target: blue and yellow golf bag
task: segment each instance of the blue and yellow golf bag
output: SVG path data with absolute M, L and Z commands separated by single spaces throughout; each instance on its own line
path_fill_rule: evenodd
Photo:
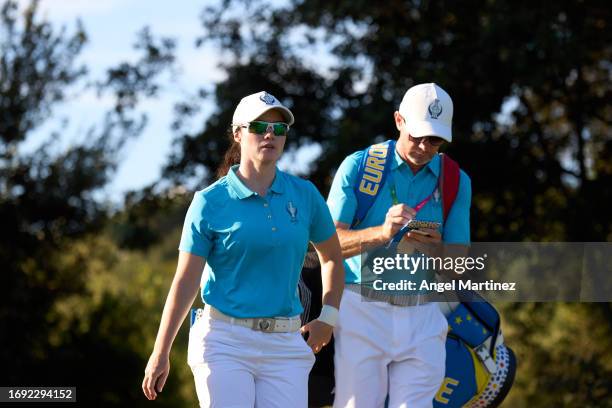
M 508 393 L 513 383 L 516 370 L 516 359 L 512 350 L 505 345 L 500 327 L 500 316 L 495 308 L 476 293 L 470 293 L 475 300 L 471 302 L 457 302 L 439 303 L 440 308 L 448 320 L 449 328 L 446 343 L 446 369 L 445 378 L 434 400 L 433 407 L 438 408 L 469 408 L 484 407 L 491 408 L 499 406 Z

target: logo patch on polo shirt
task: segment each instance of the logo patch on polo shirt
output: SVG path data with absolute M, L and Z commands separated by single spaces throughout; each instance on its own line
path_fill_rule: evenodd
M 292 223 L 296 223 L 297 221 L 297 214 L 298 210 L 290 200 L 287 204 L 286 208 L 290 216 L 290 219 Z

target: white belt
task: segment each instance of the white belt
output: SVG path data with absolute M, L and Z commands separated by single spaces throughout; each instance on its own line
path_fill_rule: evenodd
M 360 294 L 365 298 L 375 301 L 385 302 L 395 306 L 399 306 L 403 307 L 423 305 L 428 304 L 430 300 L 430 296 L 427 294 L 405 295 L 399 294 L 395 295 L 386 293 L 360 284 L 346 284 L 344 289 Z
M 294 317 L 287 318 L 283 317 L 267 318 L 236 318 L 225 314 L 215 308 L 208 305 L 209 310 L 209 315 L 211 319 L 225 321 L 229 323 L 238 325 L 262 332 L 294 332 L 299 330 L 302 326 L 300 316 L 298 315 Z M 196 320 L 205 314 L 205 309 L 198 309 L 196 313 Z

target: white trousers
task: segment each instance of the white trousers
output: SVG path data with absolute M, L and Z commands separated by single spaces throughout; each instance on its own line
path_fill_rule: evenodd
M 308 376 L 315 360 L 314 355 L 299 332 L 283 333 L 265 333 L 219 320 L 210 319 L 207 306 L 205 315 L 197 320 L 190 330 L 189 338 L 188 361 L 194 375 L 196 390 L 201 407 L 222 408 L 266 408 L 307 407 L 308 399 Z
M 387 303 L 368 301 L 359 294 L 345 289 L 339 311 L 339 322 L 334 331 L 335 341 L 335 373 L 336 385 L 334 408 L 381 408 L 385 406 L 385 398 L 389 395 L 388 408 L 432 408 L 432 401 L 444 378 L 445 372 L 445 341 L 448 327 L 446 319 L 435 303 L 408 307 L 394 306 Z

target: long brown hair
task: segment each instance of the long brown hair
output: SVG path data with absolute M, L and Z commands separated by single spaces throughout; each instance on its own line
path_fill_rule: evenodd
M 225 153 L 223 160 L 221 164 L 218 168 L 216 173 L 217 179 L 226 176 L 231 166 L 235 165 L 240 163 L 241 155 L 241 148 L 239 143 L 234 140 L 234 132 L 231 126 L 227 131 L 227 134 L 230 142 L 230 146 Z

